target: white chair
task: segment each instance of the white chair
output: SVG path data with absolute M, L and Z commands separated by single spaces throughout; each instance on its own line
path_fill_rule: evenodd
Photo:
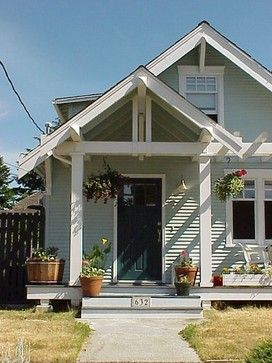
M 237 243 L 242 249 L 247 266 L 249 264 L 264 264 L 265 267 L 269 267 L 268 266 L 271 262 L 272 255 L 272 251 L 271 246 L 267 247 L 268 246 L 253 245 L 247 244 Z

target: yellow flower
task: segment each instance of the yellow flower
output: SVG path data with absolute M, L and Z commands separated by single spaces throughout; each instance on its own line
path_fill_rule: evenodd
M 108 240 L 109 239 L 103 238 L 102 237 L 101 241 L 103 245 L 107 244 Z

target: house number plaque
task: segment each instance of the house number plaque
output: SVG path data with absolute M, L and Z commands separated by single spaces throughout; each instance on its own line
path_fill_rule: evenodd
M 131 307 L 134 308 L 140 308 L 144 309 L 145 308 L 149 308 L 151 305 L 151 301 L 150 297 L 142 297 L 138 296 L 136 297 L 132 297 L 131 303 Z

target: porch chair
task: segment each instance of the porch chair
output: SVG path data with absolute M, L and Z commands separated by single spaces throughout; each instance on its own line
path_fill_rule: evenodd
M 263 263 L 266 269 L 267 266 L 272 263 L 272 246 L 260 246 L 247 244 L 237 243 L 241 248 L 244 255 L 244 259 L 245 259 L 247 265 L 250 264 L 258 264 Z

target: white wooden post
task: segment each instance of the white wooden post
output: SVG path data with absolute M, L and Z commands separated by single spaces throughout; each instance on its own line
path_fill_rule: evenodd
M 82 259 L 82 251 L 83 229 L 83 197 L 82 192 L 83 184 L 84 162 L 84 153 L 72 153 L 71 156 L 72 161 L 71 174 L 71 211 L 70 234 L 70 272 L 69 285 L 79 285 L 79 276 L 81 271 Z
M 205 156 L 199 158 L 199 171 L 200 193 L 200 203 L 199 207 L 200 221 L 200 287 L 208 287 L 212 286 L 211 277 L 212 279 L 212 255 L 211 232 L 211 175 L 210 158 Z

